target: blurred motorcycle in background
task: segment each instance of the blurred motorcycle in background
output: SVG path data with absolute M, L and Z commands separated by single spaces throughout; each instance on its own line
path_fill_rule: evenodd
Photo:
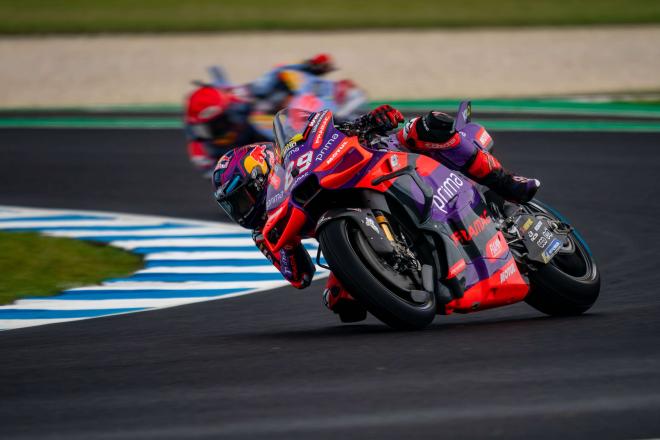
M 274 68 L 252 83 L 236 85 L 231 83 L 221 67 L 215 66 L 208 68 L 212 81 L 208 83 L 197 81 L 192 83 L 198 87 L 187 97 L 185 118 L 189 160 L 207 178 L 218 160 L 227 150 L 250 143 L 273 140 L 273 118 L 278 111 L 287 106 L 313 112 L 327 109 L 333 112 L 336 120 L 340 122 L 353 119 L 366 111 L 368 106 L 367 94 L 349 79 L 330 80 L 296 67 L 297 64 Z

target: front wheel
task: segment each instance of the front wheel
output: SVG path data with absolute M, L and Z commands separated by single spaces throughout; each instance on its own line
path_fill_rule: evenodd
M 415 277 L 399 272 L 373 251 L 366 237 L 353 222 L 345 218 L 338 218 L 327 223 L 319 233 L 318 237 L 324 255 L 332 271 L 342 284 L 366 309 L 380 320 L 395 329 L 410 330 L 422 329 L 432 322 L 436 313 L 435 296 L 431 294 L 424 295 Z
M 555 316 L 578 315 L 583 313 L 590 309 L 598 298 L 600 289 L 600 275 L 593 257 L 582 237 L 574 230 L 568 236 L 568 242 L 550 262 L 534 271 L 529 271 L 530 291 L 525 300 L 529 305 L 546 314 Z M 546 218 L 550 220 L 563 222 L 565 220 L 549 206 L 537 201 L 532 201 L 524 206 L 533 215 Z

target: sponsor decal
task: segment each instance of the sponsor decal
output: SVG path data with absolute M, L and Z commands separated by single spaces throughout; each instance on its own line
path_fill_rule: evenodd
M 391 155 L 389 159 L 391 169 L 394 171 L 399 167 L 399 161 L 398 156 L 394 155 Z
M 364 219 L 364 224 L 372 229 L 378 234 L 380 234 L 380 231 L 374 220 L 370 217 L 366 217 L 365 221 Z
M 538 232 L 541 227 L 543 224 L 543 222 L 539 221 L 534 227 L 534 231 Z
M 331 149 L 335 142 L 339 137 L 339 133 L 334 133 L 326 142 L 325 144 L 316 155 L 315 160 L 318 162 L 322 161 L 326 153 Z
M 282 149 L 281 155 L 284 159 L 289 154 L 294 147 L 296 147 L 298 142 L 303 139 L 303 135 L 301 134 L 296 134 L 289 140 Z
M 500 274 L 500 283 L 503 284 L 513 275 L 516 273 L 515 261 L 512 261 L 511 263 L 506 266 Z
M 225 155 L 220 158 L 220 159 L 217 166 L 218 169 L 226 169 L 228 166 L 233 156 L 234 155 Z
M 318 122 L 320 117 L 325 114 L 325 111 L 321 112 L 318 112 L 314 114 L 314 115 L 308 124 L 308 127 L 311 128 L 315 128 L 315 126 Z
M 497 235 L 490 239 L 486 246 L 486 257 L 492 259 L 498 258 L 505 250 L 504 240 L 499 231 Z
M 452 234 L 452 239 L 456 245 L 462 244 L 466 244 L 471 241 L 485 230 L 487 225 L 492 223 L 492 220 L 485 209 L 482 214 L 467 227 L 467 229 L 463 229 L 456 231 Z
M 333 152 L 326 160 L 324 163 L 325 166 L 328 166 L 332 164 L 343 152 L 349 143 L 349 139 L 344 139 Z
M 488 132 L 483 128 L 481 128 L 481 129 L 477 134 L 477 139 L 481 146 L 486 147 L 492 142 L 492 139 Z
M 260 169 L 261 174 L 265 175 L 268 170 L 268 166 L 265 160 L 265 155 L 263 147 L 262 148 L 254 148 L 248 157 L 247 155 L 243 161 L 243 165 L 245 170 L 248 174 L 255 175 L 256 169 Z
M 416 120 L 420 118 L 414 118 L 404 125 L 404 129 L 403 134 L 405 139 L 407 139 L 409 135 Z
M 535 221 L 531 218 L 530 218 L 522 225 L 521 229 L 522 233 L 523 233 L 527 232 L 534 222 Z
M 449 268 L 447 277 L 448 279 L 452 278 L 456 276 L 463 271 L 466 267 L 466 263 L 464 259 L 459 260 L 459 261 Z
M 561 241 L 560 240 L 555 238 L 550 243 L 543 253 L 544 260 L 549 261 L 554 255 L 558 250 L 561 245 Z
M 453 148 L 460 144 L 461 140 L 461 135 L 457 133 L 445 143 L 438 143 L 424 142 L 422 145 L 423 148 L 430 149 L 439 149 L 441 150 L 446 149 Z
M 459 188 L 464 185 L 464 181 L 460 177 L 453 173 L 450 173 L 449 177 L 443 181 L 443 183 L 436 189 L 436 193 L 433 197 L 433 205 L 445 214 L 448 212 L 446 208 L 447 202 L 457 195 Z
M 279 192 L 269 199 L 267 201 L 266 205 L 266 209 L 269 210 L 271 209 L 282 201 L 284 197 L 284 192 Z
M 325 116 L 323 118 L 320 122 L 317 130 L 314 136 L 314 140 L 312 145 L 312 149 L 316 150 L 320 147 L 323 141 L 326 130 L 329 123 L 332 117 L 332 115 L 326 112 Z

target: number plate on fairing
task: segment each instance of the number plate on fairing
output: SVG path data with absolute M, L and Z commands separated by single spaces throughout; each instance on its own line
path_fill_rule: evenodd
M 531 215 L 522 215 L 516 219 L 515 223 L 520 233 L 528 253 L 527 258 L 530 260 L 540 262 L 546 264 L 559 252 L 566 239 L 566 235 L 553 232 L 550 222 L 543 218 L 537 218 Z

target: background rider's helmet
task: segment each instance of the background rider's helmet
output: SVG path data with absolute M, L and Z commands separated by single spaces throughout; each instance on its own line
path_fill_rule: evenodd
M 305 61 L 306 66 L 311 73 L 318 75 L 322 75 L 332 71 L 336 69 L 334 61 L 331 55 L 324 53 L 320 53 Z
M 223 138 L 243 124 L 245 117 L 245 102 L 230 92 L 208 85 L 203 85 L 190 94 L 187 101 L 185 121 L 195 139 L 206 141 L 212 141 Z
M 256 229 L 262 226 L 265 219 L 266 209 L 266 195 L 269 176 L 274 164 L 273 148 L 271 143 L 248 145 L 231 150 L 220 158 L 213 174 L 214 195 L 219 205 L 230 218 L 245 228 Z

